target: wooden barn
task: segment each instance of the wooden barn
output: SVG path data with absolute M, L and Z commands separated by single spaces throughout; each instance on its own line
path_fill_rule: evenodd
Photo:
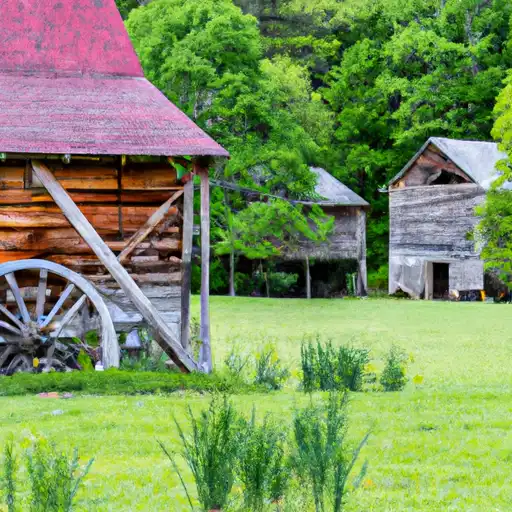
M 153 331 L 156 339 L 182 370 L 211 369 L 208 312 L 209 210 L 209 168 L 212 158 L 229 156 L 146 79 L 113 0 L 67 0 L 63 2 L 32 0 L 10 0 L 0 4 L 0 204 L 0 371 L 8 367 L 10 372 L 31 368 L 33 356 L 52 366 L 59 337 L 82 336 L 91 329 L 99 329 L 102 361 L 105 367 L 119 365 L 119 349 L 115 331 L 129 331 L 146 323 Z M 202 345 L 200 362 L 193 361 L 188 350 L 190 271 L 193 219 L 193 173 L 201 177 L 202 253 Z
M 327 242 L 319 245 L 312 242 L 302 242 L 298 251 L 288 255 L 287 259 L 295 261 L 303 261 L 305 265 L 306 295 L 311 299 L 311 261 L 320 262 L 337 262 L 343 260 L 352 260 L 356 262 L 358 276 L 356 285 L 357 295 L 365 295 L 367 288 L 366 243 L 366 212 L 370 204 L 322 168 L 312 167 L 311 171 L 317 176 L 317 183 L 315 191 L 319 198 L 318 200 L 301 202 L 306 206 L 319 205 L 327 215 L 335 218 L 334 229 Z
M 462 292 L 484 290 L 484 264 L 480 257 L 480 250 L 471 235 L 478 221 L 474 209 L 484 200 L 486 192 L 496 177 L 496 163 L 505 157 L 494 143 L 446 139 L 433 137 L 429 139 L 412 159 L 389 183 L 390 240 L 389 255 L 389 290 L 391 294 L 401 290 L 416 298 L 446 298 L 451 290 Z

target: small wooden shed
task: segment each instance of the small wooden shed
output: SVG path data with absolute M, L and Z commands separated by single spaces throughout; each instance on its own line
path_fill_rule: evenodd
M 61 2 L 33 0 L 11 0 L 0 3 L 0 236 L 0 332 L 0 370 L 9 366 L 11 372 L 31 366 L 31 356 L 45 358 L 50 367 L 58 337 L 81 336 L 89 329 L 97 328 L 101 334 L 102 362 L 106 367 L 119 365 L 119 348 L 114 330 L 126 331 L 146 323 L 169 355 L 183 370 L 211 369 L 208 314 L 209 200 L 208 168 L 213 157 L 228 157 L 228 153 L 193 123 L 145 78 L 114 0 L 68 0 Z M 190 273 L 193 218 L 193 186 L 191 174 L 201 176 L 203 288 L 201 362 L 195 362 L 188 352 Z
M 496 163 L 505 157 L 494 143 L 431 137 L 403 169 L 389 183 L 390 240 L 389 255 L 389 293 L 394 293 L 400 289 L 415 298 L 423 297 L 429 299 L 446 297 L 450 290 L 465 291 L 476 291 L 484 289 L 484 264 L 480 257 L 480 249 L 471 236 L 478 221 L 474 209 L 484 201 L 486 191 L 496 178 Z
M 327 242 L 319 245 L 308 241 L 301 242 L 299 249 L 288 256 L 290 260 L 305 261 L 307 297 L 311 298 L 310 260 L 326 261 L 355 260 L 358 268 L 357 291 L 358 295 L 365 295 L 367 288 L 366 244 L 366 213 L 370 204 L 325 170 L 316 166 L 309 169 L 317 176 L 315 191 L 320 198 L 314 201 L 305 201 L 301 203 L 307 207 L 315 204 L 321 207 L 326 214 L 335 218 L 334 229 Z

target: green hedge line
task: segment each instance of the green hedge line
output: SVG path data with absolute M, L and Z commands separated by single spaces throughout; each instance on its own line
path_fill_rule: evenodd
M 11 377 L 0 377 L 0 396 L 15 396 L 48 392 L 67 392 L 87 394 L 114 395 L 124 395 L 170 393 L 183 390 L 210 392 L 218 391 L 233 393 L 245 393 L 261 390 L 254 386 L 249 386 L 233 379 L 220 375 L 207 375 L 199 373 L 185 374 L 177 373 L 135 372 L 115 370 L 110 370 L 103 372 L 80 372 L 37 374 L 17 374 Z

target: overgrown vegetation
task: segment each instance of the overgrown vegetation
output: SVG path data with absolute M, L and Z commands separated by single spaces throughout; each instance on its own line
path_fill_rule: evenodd
M 490 140 L 495 102 L 512 63 L 511 22 L 512 4 L 507 0 L 263 0 L 117 0 L 148 79 L 230 151 L 232 157 L 225 169 L 216 168 L 214 177 L 228 183 L 231 188 L 212 192 L 213 244 L 229 257 L 240 252 L 236 245 L 239 227 L 232 222 L 234 216 L 240 220 L 242 238 L 263 241 L 262 232 L 271 232 L 281 207 L 264 197 L 232 190 L 233 186 L 294 199 L 314 197 L 314 179 L 308 168 L 311 164 L 325 167 L 372 204 L 368 222 L 369 282 L 378 287 L 386 282 L 388 251 L 388 198 L 377 190 L 388 182 L 431 135 L 474 140 Z M 510 98 L 512 87 L 509 81 L 499 99 L 494 137 L 502 141 L 504 150 L 510 149 Z M 260 223 L 242 222 L 263 206 L 268 213 Z M 275 228 L 277 247 L 285 237 L 285 232 Z
M 294 431 L 295 447 L 292 460 L 298 476 L 312 493 L 316 511 L 321 512 L 329 510 L 336 512 L 342 510 L 347 481 L 361 450 L 368 440 L 369 433 L 363 438 L 355 451 L 350 452 L 346 443 L 346 435 L 348 423 L 347 409 L 348 397 L 346 393 L 339 394 L 333 391 L 328 397 L 325 404 L 319 406 L 313 404 L 295 413 L 294 422 Z M 366 470 L 366 463 L 362 470 L 362 475 Z M 363 479 L 361 474 L 357 480 Z
M 334 347 L 331 341 L 323 344 L 318 337 L 315 343 L 311 341 L 301 343 L 302 386 L 305 392 L 310 392 L 317 390 L 341 390 L 348 389 L 352 391 L 361 391 L 363 386 L 363 380 L 365 373 L 365 368 L 369 361 L 369 353 L 367 349 L 341 345 L 338 349 Z
M 227 503 L 235 478 L 235 466 L 237 458 L 238 444 L 238 416 L 232 404 L 227 397 L 216 396 L 212 400 L 208 409 L 201 412 L 199 418 L 195 417 L 191 409 L 187 410 L 192 431 L 191 435 L 186 435 L 178 419 L 174 419 L 183 447 L 183 456 L 194 478 L 196 484 L 198 497 L 203 510 L 221 510 Z M 177 466 L 172 455 L 163 444 L 160 445 L 173 464 L 176 470 Z M 188 489 L 184 486 L 188 497 Z M 189 496 L 189 503 L 193 506 Z
M 385 391 L 399 391 L 404 388 L 408 381 L 406 374 L 407 362 L 408 358 L 406 353 L 403 350 L 396 346 L 392 346 L 386 358 L 386 364 L 380 379 L 380 383 Z
M 239 471 L 238 469 L 239 478 L 243 486 L 244 504 L 247 510 L 258 512 L 263 511 L 267 503 L 278 503 L 284 498 L 290 476 L 291 469 L 286 462 L 285 445 L 287 434 L 286 429 L 267 416 L 261 424 L 257 424 L 255 409 L 250 420 L 242 420 L 241 428 L 238 458 Z
M 29 494 L 17 494 L 19 477 L 17 460 L 13 441 L 8 442 L 4 451 L 3 469 L 4 499 L 8 512 L 27 510 L 31 512 L 72 512 L 78 489 L 89 472 L 94 460 L 89 460 L 85 465 L 81 466 L 77 449 L 70 455 L 63 452 L 54 444 L 42 438 L 33 441 L 25 452 L 25 467 L 24 478 L 28 479 Z
M 217 391 L 235 393 L 250 392 L 259 390 L 264 392 L 265 388 L 245 383 L 237 379 L 232 379 L 225 375 L 196 373 L 188 374 L 170 372 L 164 373 L 123 371 L 112 369 L 104 372 L 85 372 L 35 374 L 17 374 L 11 377 L 0 377 L 0 396 L 12 396 L 53 392 L 70 392 L 97 395 L 124 395 L 170 393 L 187 390 L 202 392 L 213 392 Z

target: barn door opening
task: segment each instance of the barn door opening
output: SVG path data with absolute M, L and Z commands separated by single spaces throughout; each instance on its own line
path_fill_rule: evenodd
M 433 299 L 440 299 L 447 298 L 449 294 L 449 263 L 437 263 L 433 262 Z

